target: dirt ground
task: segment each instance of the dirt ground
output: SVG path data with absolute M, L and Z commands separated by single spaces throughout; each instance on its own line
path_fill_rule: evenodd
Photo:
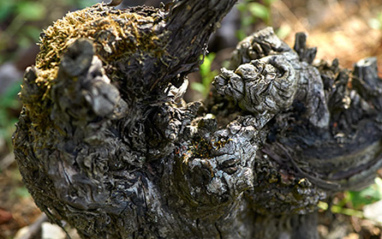
M 308 33 L 308 45 L 318 47 L 318 50 L 316 59 L 332 60 L 338 58 L 341 66 L 347 68 L 352 68 L 354 63 L 365 57 L 377 56 L 379 64 L 379 72 L 381 72 L 382 66 L 382 29 L 373 29 L 371 25 L 382 13 L 382 2 L 377 0 L 363 1 L 336 1 L 332 0 L 322 1 L 306 1 L 306 7 L 301 9 L 297 6 L 295 10 L 288 8 L 286 1 L 277 1 L 274 5 L 274 10 L 280 18 L 280 25 L 288 25 L 292 28 L 292 32 L 304 31 Z M 294 37 L 291 33 L 285 40 L 289 45 L 293 44 Z M 290 1 L 296 5 L 296 1 Z
M 364 1 L 358 0 L 296 0 L 278 0 L 273 3 L 272 8 L 273 27 L 287 29 L 289 33 L 284 40 L 293 47 L 294 34 L 301 31 L 308 32 L 308 45 L 318 47 L 317 59 L 332 60 L 338 57 L 341 67 L 352 68 L 354 63 L 363 58 L 373 56 L 377 57 L 379 64 L 379 76 L 382 77 L 382 4 L 380 0 L 368 0 Z M 6 144 L 0 142 L 0 239 L 12 239 L 22 227 L 30 225 L 40 217 L 41 213 L 34 203 L 24 186 L 12 154 Z M 382 238 L 381 225 L 372 221 L 325 212 L 321 212 L 320 219 L 320 224 L 318 228 L 322 238 L 333 239 L 339 238 L 354 239 L 369 239 Z M 369 25 L 381 15 L 381 29 L 374 29 Z M 260 24 L 255 28 L 262 28 Z

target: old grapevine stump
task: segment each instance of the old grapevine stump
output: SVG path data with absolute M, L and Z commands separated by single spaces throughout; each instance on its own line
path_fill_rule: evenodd
M 14 136 L 15 154 L 25 183 L 37 204 L 53 222 L 66 221 L 77 229 L 82 238 L 277 238 L 281 235 L 289 235 L 293 238 L 317 238 L 315 206 L 333 192 L 363 187 L 372 180 L 381 164 L 381 126 L 382 84 L 377 75 L 376 60 L 372 58 L 358 62 L 352 72 L 339 68 L 337 61 L 312 64 L 317 49 L 306 47 L 304 34 L 298 34 L 293 50 L 277 38 L 269 27 L 241 41 L 234 53 L 229 69 L 224 69 L 214 82 L 214 87 L 206 102 L 181 103 L 185 87 L 185 76 L 196 68 L 209 36 L 223 16 L 235 4 L 234 0 L 176 1 L 169 10 L 144 7 L 116 10 L 101 4 L 69 14 L 42 33 L 41 51 L 35 65 L 26 71 L 20 96 L 24 106 Z

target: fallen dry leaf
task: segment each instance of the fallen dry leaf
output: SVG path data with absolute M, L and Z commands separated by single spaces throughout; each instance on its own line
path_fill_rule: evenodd
M 0 225 L 3 224 L 7 223 L 8 222 L 13 218 L 11 213 L 5 210 L 0 208 Z

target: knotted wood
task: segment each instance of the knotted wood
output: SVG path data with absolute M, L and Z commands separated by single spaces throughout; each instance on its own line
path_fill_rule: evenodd
M 176 1 L 169 10 L 146 7 L 140 7 L 118 10 L 101 4 L 69 14 L 43 32 L 41 42 L 41 51 L 34 66 L 27 68 L 20 97 L 24 105 L 14 136 L 15 155 L 24 181 L 38 206 L 46 213 L 50 220 L 59 224 L 64 220 L 77 229 L 82 238 L 276 238 L 285 233 L 294 238 L 318 238 L 316 228 L 316 211 L 318 202 L 335 192 L 347 189 L 356 189 L 369 184 L 381 166 L 381 97 L 382 85 L 378 78 L 375 58 L 359 61 L 353 71 L 340 68 L 337 61 L 313 63 L 316 49 L 307 47 L 305 34 L 297 34 L 294 50 L 277 38 L 270 27 L 243 39 L 234 52 L 229 69 L 225 69 L 215 78 L 211 94 L 204 102 L 179 103 L 186 89 L 185 76 L 200 65 L 199 56 L 204 53 L 207 40 L 223 17 L 234 4 L 235 0 L 220 0 L 198 1 Z

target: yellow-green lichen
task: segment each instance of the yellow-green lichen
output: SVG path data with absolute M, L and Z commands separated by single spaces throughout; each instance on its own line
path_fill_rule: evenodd
M 113 60 L 124 55 L 133 53 L 138 50 L 160 54 L 164 51 L 160 46 L 159 39 L 152 29 L 156 20 L 154 16 L 144 16 L 134 12 L 127 12 L 120 10 L 115 10 L 100 4 L 95 5 L 95 6 L 78 11 L 68 13 L 64 18 L 58 20 L 44 31 L 41 40 L 40 52 L 37 57 L 36 64 L 37 68 L 42 69 L 48 69 L 58 65 L 62 54 L 70 44 L 72 44 L 76 39 L 83 38 L 91 39 L 95 42 L 96 52 L 105 61 Z M 138 27 L 144 25 L 148 28 L 145 32 L 141 31 L 140 27 Z
M 209 159 L 213 157 L 212 152 L 220 149 L 224 147 L 228 142 L 232 141 L 232 139 L 226 139 L 222 138 L 218 139 L 210 139 L 201 138 L 193 140 L 187 149 L 185 146 L 178 148 L 175 149 L 175 155 L 181 159 L 183 163 L 187 164 L 188 162 L 194 158 L 198 158 Z
M 36 79 L 27 83 L 30 86 L 24 88 L 28 90 L 21 90 L 20 98 L 23 102 L 27 112 L 35 122 L 42 122 L 48 120 L 52 106 L 51 91 L 53 85 L 57 83 L 57 78 L 61 57 L 68 47 L 70 45 L 79 38 L 86 38 L 92 40 L 95 48 L 95 54 L 103 61 L 104 65 L 112 65 L 120 60 L 128 64 L 126 60 L 133 55 L 135 59 L 144 52 L 146 56 L 160 57 L 166 54 L 156 31 L 158 23 L 164 19 L 154 8 L 142 9 L 136 12 L 130 9 L 124 10 L 117 10 L 102 4 L 96 4 L 94 6 L 77 11 L 68 13 L 65 17 L 56 21 L 53 25 L 44 30 L 41 36 L 40 51 L 37 56 L 35 65 Z M 30 88 L 39 89 L 31 92 Z

